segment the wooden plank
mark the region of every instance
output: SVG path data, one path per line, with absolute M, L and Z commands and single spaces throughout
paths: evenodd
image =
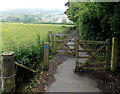
M 69 50 L 74 54 L 74 52 L 69 46 L 65 44 L 66 48 L 67 46 Z
M 74 46 L 74 44 L 67 44 L 67 46 Z
M 111 63 L 111 68 L 112 72 L 115 72 L 117 67 L 117 62 L 118 64 L 117 60 L 118 62 L 118 38 L 114 37 L 113 39 L 112 37 L 112 50 Z
M 81 67 L 85 66 L 86 63 L 91 59 L 101 50 L 106 46 L 105 45 L 101 46 L 98 50 L 95 50 L 97 51 L 93 54 L 86 60 L 81 64 L 80 65 Z
M 103 71 L 107 69 L 103 67 L 97 67 L 99 68 L 93 67 L 85 67 L 82 69 L 88 70 L 92 70 L 96 71 L 103 70 Z
M 109 64 L 110 66 L 110 44 L 108 45 L 106 45 L 106 69 L 109 69 L 110 68 Z M 110 42 L 110 39 L 107 39 L 106 42 Z
M 34 70 L 23 65 L 16 62 L 15 63 L 16 65 L 28 70 L 35 73 L 36 72 L 38 72 Z
M 94 58 L 104 58 L 105 60 L 106 56 L 94 56 Z M 89 58 L 91 56 L 79 56 L 79 58 Z
M 79 52 L 95 52 L 97 50 L 79 50 Z M 102 50 L 99 52 L 105 52 L 107 50 Z
M 91 65 L 105 65 L 107 63 L 103 62 L 94 62 L 90 63 L 87 64 Z
M 79 65 L 79 42 L 78 33 L 77 31 L 74 35 L 74 54 L 76 58 L 76 60 L 75 71 L 78 69 Z
M 56 50 L 56 45 L 57 47 L 56 43 L 57 44 L 56 40 L 56 36 L 54 36 L 54 50 Z M 56 33 L 55 32 L 55 34 L 56 34 Z
M 106 45 L 111 44 L 111 42 L 101 41 L 80 41 L 79 44 L 105 44 Z
M 79 63 L 79 51 L 78 53 L 79 47 L 79 40 L 77 39 L 75 39 L 75 51 L 74 49 L 76 58 L 76 63 Z

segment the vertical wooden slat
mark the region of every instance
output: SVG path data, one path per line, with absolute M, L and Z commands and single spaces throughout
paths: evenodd
M 112 50 L 111 63 L 111 71 L 114 72 L 116 71 L 118 60 L 118 38 L 114 37 L 113 39 L 112 37 Z
M 61 44 L 61 41 L 58 41 L 60 42 L 56 42 L 58 43 L 57 48 L 57 52 L 61 46 L 62 42 Z M 61 38 L 62 37 L 58 36 L 58 40 L 62 40 L 61 39 Z M 57 33 L 60 34 L 60 32 Z M 58 46 L 59 46 L 59 47 L 58 48 Z
M 49 42 L 45 42 L 44 47 L 44 59 L 45 69 L 46 71 L 49 70 Z
M 76 69 L 74 70 L 77 70 L 79 65 L 79 39 L 75 38 L 75 51 L 76 63 Z
M 76 51 L 77 43 L 76 32 L 74 35 L 74 54 L 76 57 Z
M 56 50 L 56 45 L 57 47 L 56 42 L 56 36 L 54 35 L 54 50 Z M 57 33 L 53 33 L 55 34 Z
M 110 67 L 110 44 L 106 45 L 106 69 L 109 69 Z M 110 42 L 110 39 L 107 39 L 106 42 Z

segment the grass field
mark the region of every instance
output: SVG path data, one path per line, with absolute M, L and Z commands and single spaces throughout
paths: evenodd
M 3 50 L 7 50 L 9 45 L 17 45 L 15 46 L 22 45 L 24 43 L 28 43 L 30 40 L 30 42 L 32 41 L 33 43 L 38 35 L 39 34 L 41 38 L 41 39 L 45 41 L 47 39 L 48 31 L 51 30 L 54 32 L 60 32 L 66 29 L 72 25 L 64 25 L 48 24 L 32 24 L 16 23 L 3 23 L 1 24 L 2 28 L 2 44 Z

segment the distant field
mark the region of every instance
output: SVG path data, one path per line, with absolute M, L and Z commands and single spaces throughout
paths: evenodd
M 47 38 L 48 31 L 51 30 L 54 32 L 60 32 L 66 29 L 72 25 L 64 25 L 48 24 L 32 24 L 16 23 L 2 23 L 2 47 L 5 49 L 7 49 L 8 46 L 12 44 L 13 45 L 21 45 L 23 43 L 28 43 L 30 41 L 34 42 L 38 34 L 40 35 L 41 39 L 45 41 Z

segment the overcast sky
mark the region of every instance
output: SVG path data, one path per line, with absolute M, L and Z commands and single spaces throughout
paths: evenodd
M 0 11 L 3 10 L 13 9 L 18 8 L 39 8 L 54 9 L 59 9 L 64 10 L 67 8 L 63 5 L 69 0 L 1 0 L 0 3 Z

